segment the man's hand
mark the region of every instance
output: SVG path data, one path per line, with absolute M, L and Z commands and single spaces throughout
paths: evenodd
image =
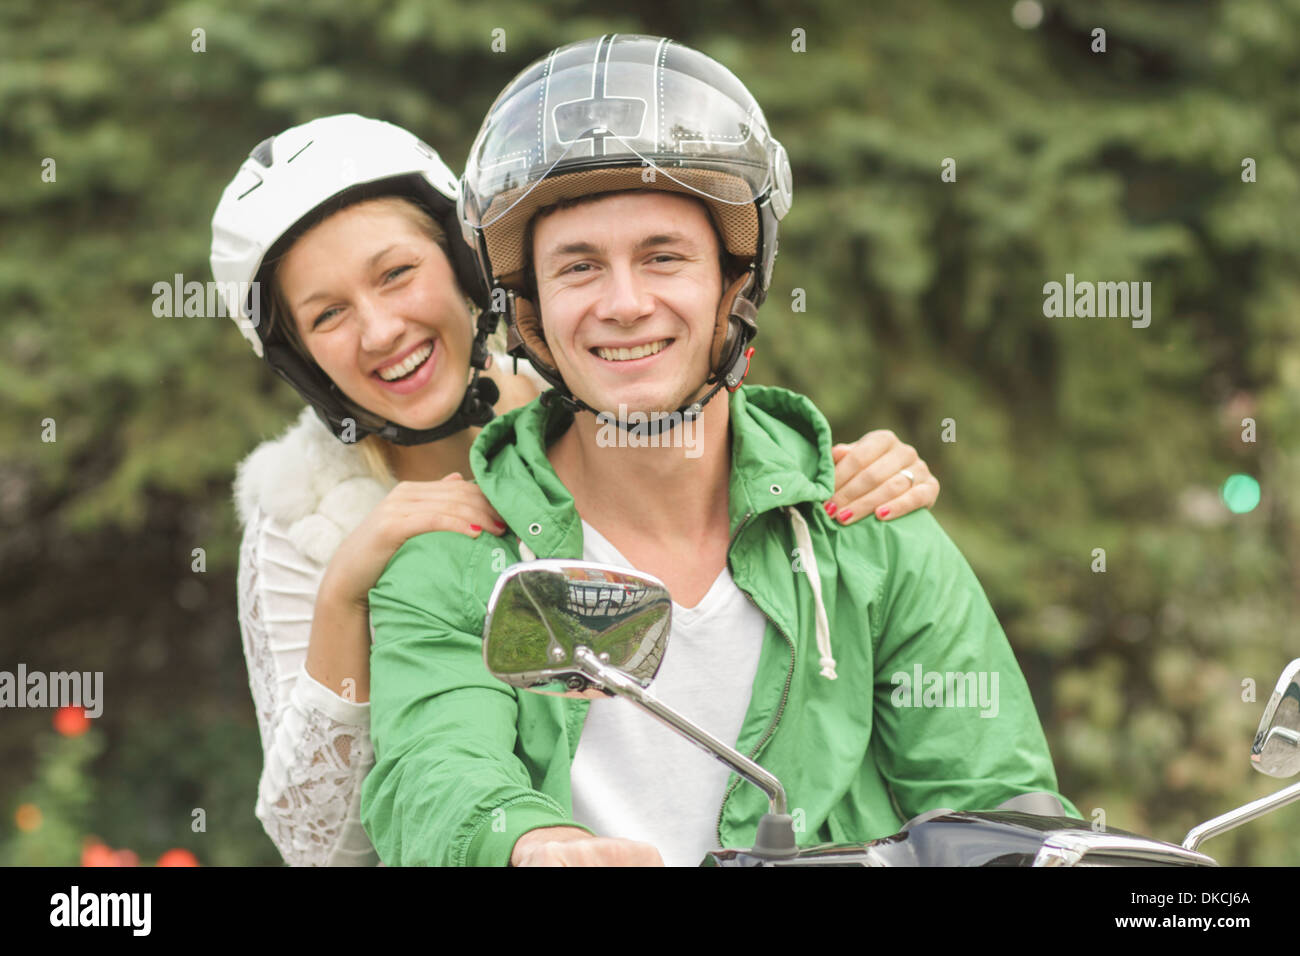
M 510 860 L 512 866 L 664 866 L 659 850 L 650 844 L 624 839 L 596 837 L 580 829 L 569 827 L 547 827 L 529 831 L 516 841 Z

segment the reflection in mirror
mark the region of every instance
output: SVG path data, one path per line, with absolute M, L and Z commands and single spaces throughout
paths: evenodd
M 1279 777 L 1290 777 L 1300 772 L 1300 658 L 1287 664 L 1265 708 L 1251 752 L 1251 761 L 1256 768 L 1269 775 Z
M 578 675 L 573 656 L 576 646 L 586 646 L 606 663 L 647 687 L 661 664 L 671 624 L 671 600 L 663 584 L 651 576 L 617 567 L 582 561 L 544 560 L 515 564 L 502 573 L 491 596 L 484 628 L 484 661 L 490 673 L 512 686 L 554 693 L 584 688 L 587 682 Z

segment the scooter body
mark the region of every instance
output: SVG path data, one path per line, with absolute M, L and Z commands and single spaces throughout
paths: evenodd
M 1212 857 L 1115 828 L 1098 833 L 1087 823 L 1071 817 L 1050 817 L 1018 811 L 988 811 L 982 812 L 930 811 L 907 825 L 901 833 L 859 844 L 829 843 L 801 848 L 794 857 L 779 859 L 756 856 L 746 849 L 717 850 L 707 854 L 703 866 L 760 866 L 911 867 L 948 866 L 976 867 L 1087 866 L 1218 866 Z

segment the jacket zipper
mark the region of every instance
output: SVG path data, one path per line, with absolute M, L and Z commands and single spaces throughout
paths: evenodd
M 796 648 L 794 642 L 777 621 L 764 613 L 764 618 L 771 623 L 786 642 L 790 650 L 790 663 L 778 708 L 763 736 L 747 756 L 755 761 L 760 750 L 773 735 L 787 703 L 796 663 Z M 715 829 L 719 847 L 725 848 L 721 832 L 721 825 L 727 800 L 741 782 L 741 778 L 732 774 L 735 778 L 724 793 L 720 806 Z M 748 511 L 737 529 L 728 550 L 729 556 L 746 524 L 754 514 Z

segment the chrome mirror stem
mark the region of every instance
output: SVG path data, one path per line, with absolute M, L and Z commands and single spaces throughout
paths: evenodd
M 1203 841 L 1223 833 L 1281 807 L 1300 799 L 1300 783 L 1296 783 L 1275 793 L 1258 799 L 1205 822 L 1191 829 L 1181 845 L 1188 850 L 1196 850 Z
M 727 765 L 738 774 L 762 790 L 769 797 L 771 814 L 785 815 L 787 807 L 786 793 L 779 780 L 756 763 L 671 710 L 651 695 L 637 683 L 616 670 L 605 665 L 594 652 L 584 646 L 574 648 L 573 659 L 584 675 L 596 684 L 614 695 L 628 699 L 674 731 L 688 739 Z

